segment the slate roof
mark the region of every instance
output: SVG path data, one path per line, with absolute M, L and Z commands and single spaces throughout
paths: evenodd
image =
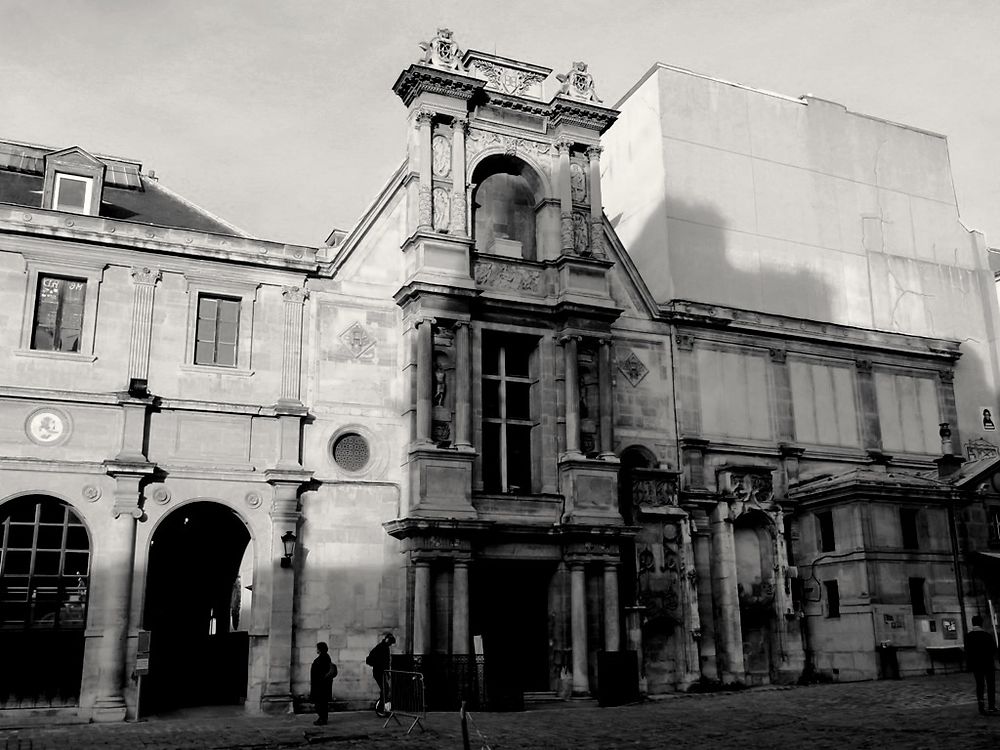
M 99 155 L 92 155 L 107 166 L 100 212 L 102 217 L 154 225 L 233 235 L 248 236 L 245 232 L 185 199 L 159 184 L 157 180 L 142 172 L 142 165 L 135 161 Z M 44 173 L 43 161 L 45 154 L 60 150 L 21 142 L 0 140 L 0 202 L 34 208 L 41 208 Z

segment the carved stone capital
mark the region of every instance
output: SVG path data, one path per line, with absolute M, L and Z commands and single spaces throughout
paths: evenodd
M 130 272 L 134 283 L 137 284 L 154 285 L 161 279 L 161 274 L 160 269 L 148 267 L 138 267 L 132 267 Z
M 431 110 L 427 108 L 420 108 L 414 112 L 414 121 L 418 128 L 425 126 L 430 127 L 435 113 Z
M 866 373 L 871 373 L 873 368 L 873 364 L 872 360 L 868 359 L 857 359 L 855 361 L 856 367 L 859 372 Z
M 583 337 L 579 335 L 569 334 L 559 336 L 558 341 L 560 344 L 564 345 L 572 341 L 581 342 Z
M 946 384 L 950 384 L 954 382 L 955 374 L 953 370 L 940 370 L 938 373 L 940 381 Z
M 768 350 L 771 361 L 777 363 L 782 364 L 786 362 L 787 356 L 787 350 L 781 347 L 772 347 Z
M 561 156 L 564 154 L 569 154 L 574 144 L 572 141 L 563 139 L 556 141 L 554 145 L 558 154 Z
M 592 161 L 599 160 L 601 154 L 604 148 L 598 145 L 597 145 L 587 147 L 586 152 L 587 155 L 591 162 Z
M 301 287 L 293 286 L 286 286 L 282 288 L 282 295 L 284 302 L 292 304 L 303 304 L 305 300 L 309 297 L 309 292 Z

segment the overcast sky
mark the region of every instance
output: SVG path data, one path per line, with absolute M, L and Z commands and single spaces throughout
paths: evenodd
M 575 59 L 587 61 L 603 101 L 613 105 L 657 60 L 716 77 L 793 96 L 809 93 L 844 104 L 849 109 L 948 135 L 959 209 L 966 226 L 986 232 L 989 245 L 1000 247 L 1000 55 L 996 49 L 1000 4 L 997 0 L 529 0 L 153 0 L 0 0 L 0 137 L 59 147 L 78 145 L 92 151 L 138 159 L 167 186 L 257 236 L 288 242 L 319 245 L 333 227 L 350 228 L 404 156 L 404 107 L 390 89 L 398 73 L 421 55 L 417 45 L 441 26 L 452 28 L 459 45 L 541 64 L 563 73 Z

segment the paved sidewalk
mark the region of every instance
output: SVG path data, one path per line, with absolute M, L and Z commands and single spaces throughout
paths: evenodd
M 603 709 L 591 704 L 567 708 L 549 707 L 518 713 L 474 714 L 471 748 L 483 748 L 480 732 L 493 750 L 534 749 L 612 750 L 616 749 L 761 748 L 835 749 L 856 748 L 940 748 L 967 750 L 1000 748 L 1000 716 L 981 717 L 977 714 L 971 675 L 961 674 L 889 681 L 788 688 L 762 688 L 733 693 L 668 697 L 632 706 Z M 183 748 L 276 750 L 288 748 L 359 748 L 413 750 L 462 747 L 458 714 L 431 713 L 426 720 L 427 731 L 405 735 L 405 728 L 391 723 L 387 728 L 370 712 L 336 713 L 327 727 L 312 726 L 313 716 L 260 717 L 202 711 L 136 723 L 39 727 L 0 732 L 0 750 L 173 749 Z

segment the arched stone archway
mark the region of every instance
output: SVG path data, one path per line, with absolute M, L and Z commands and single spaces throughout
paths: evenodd
M 150 632 L 150 670 L 143 683 L 141 713 L 158 713 L 185 706 L 235 704 L 245 701 L 247 690 L 249 648 L 247 616 L 243 601 L 246 585 L 239 574 L 246 566 L 251 535 L 244 521 L 231 509 L 219 503 L 199 500 L 182 505 L 163 518 L 153 533 L 150 545 L 143 627 Z
M 737 584 L 745 670 L 749 684 L 759 684 L 774 681 L 776 667 L 772 653 L 775 628 L 776 555 L 773 522 L 765 512 L 753 510 L 736 517 L 733 524 L 736 559 Z
M 0 506 L 0 651 L 3 661 L 0 671 L 0 707 L 40 707 L 76 705 L 80 698 L 90 577 L 91 537 L 82 519 L 70 505 L 56 498 L 41 494 L 21 496 Z

